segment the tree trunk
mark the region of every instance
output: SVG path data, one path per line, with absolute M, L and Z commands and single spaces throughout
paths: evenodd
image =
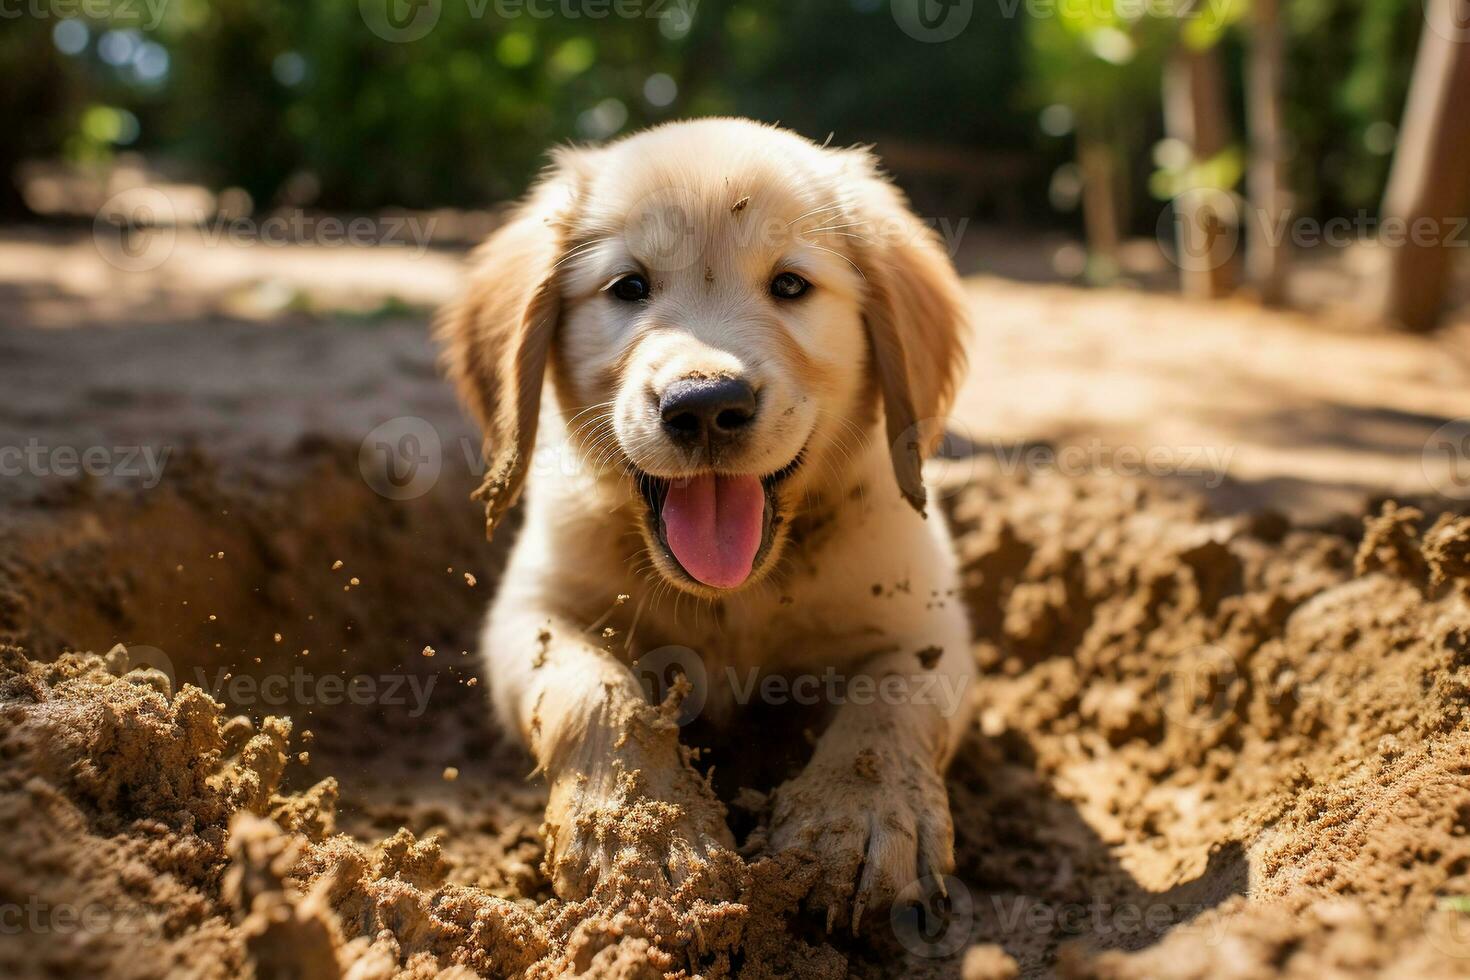
M 1387 254 L 1380 309 L 1383 318 L 1414 331 L 1432 328 L 1443 305 L 1451 278 L 1451 239 L 1464 233 L 1455 222 L 1466 215 L 1470 196 L 1470 54 L 1470 0 L 1426 0 L 1426 23 L 1421 35 L 1397 147 L 1382 207 L 1379 241 Z
M 1278 0 L 1251 0 L 1251 35 L 1247 69 L 1247 110 L 1251 144 L 1248 184 L 1250 207 L 1246 261 L 1247 278 L 1263 303 L 1278 306 L 1286 301 L 1289 246 L 1286 223 L 1290 218 L 1291 199 L 1286 176 L 1286 158 L 1282 114 L 1283 39 L 1280 25 Z
M 1117 176 L 1112 147 L 1105 141 L 1078 136 L 1078 156 L 1082 177 L 1082 199 L 1084 224 L 1090 263 L 1094 267 L 1100 266 L 1112 274 L 1117 274 L 1121 234 L 1117 194 Z
M 1196 50 L 1180 42 L 1164 71 L 1164 113 L 1166 133 L 1189 147 L 1194 163 L 1204 163 L 1226 149 L 1230 135 L 1222 70 L 1217 49 Z M 1235 283 L 1235 254 L 1239 230 L 1235 225 L 1234 210 L 1222 192 L 1203 188 L 1188 190 L 1174 199 L 1182 292 L 1196 298 L 1216 298 L 1229 294 Z

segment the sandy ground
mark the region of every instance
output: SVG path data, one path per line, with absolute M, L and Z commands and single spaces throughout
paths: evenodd
M 944 469 L 945 510 L 957 528 L 980 664 L 979 719 L 950 776 L 959 862 L 947 897 L 923 893 L 866 936 L 831 935 L 797 910 L 809 881 L 799 860 L 751 858 L 740 903 L 645 902 L 631 880 L 610 881 L 585 903 L 556 902 L 540 869 L 543 786 L 487 720 L 485 676 L 470 646 L 504 553 L 484 544 L 473 505 L 475 441 L 434 371 L 423 320 L 379 308 L 395 256 L 359 256 L 364 316 L 323 315 L 324 293 L 265 311 L 225 310 L 207 287 L 148 285 L 125 311 L 87 284 L 85 246 L 0 239 L 0 256 L 45 254 L 50 265 L 1 263 L 0 446 L 35 448 L 0 487 L 0 976 L 218 977 L 639 976 L 1195 977 L 1470 976 L 1470 526 L 1466 461 L 1435 435 L 1470 413 L 1470 363 L 1461 326 L 1431 338 L 1389 337 L 1315 318 L 1138 294 L 971 280 L 980 338 Z M 401 415 L 424 419 L 441 446 L 432 475 L 403 500 L 360 449 L 373 427 Z M 726 791 L 739 837 L 759 835 L 766 799 L 755 783 Z M 712 749 L 755 772 L 748 734 Z M 247 295 L 282 293 L 275 276 L 243 285 Z M 58 448 L 105 450 L 85 468 Z M 1128 449 L 1165 451 L 1135 465 Z
M 1470 413 L 1470 271 L 1443 329 L 1428 338 L 1384 333 L 1363 323 L 1363 299 L 1374 269 L 1372 249 L 1301 259 L 1296 291 L 1315 313 L 1265 313 L 1243 300 L 1204 305 L 1137 289 L 1090 291 L 997 277 L 1048 277 L 1053 255 L 1072 247 L 1041 235 L 1018 239 L 1001 230 L 971 229 L 962 240 L 959 267 L 977 272 L 969 280 L 977 324 L 969 378 L 953 417 L 951 450 L 965 457 L 994 456 L 1009 473 L 1023 470 L 1050 449 L 1063 470 L 1179 480 L 1227 510 L 1278 507 L 1309 521 L 1356 510 L 1374 493 L 1470 499 L 1470 450 L 1454 450 Z M 181 229 L 137 270 L 111 239 L 84 231 L 31 230 L 0 232 L 0 363 L 12 396 L 0 403 L 0 445 L 125 443 L 173 446 L 210 442 L 223 463 L 288 446 L 305 434 L 360 438 L 384 419 L 407 414 L 429 419 L 451 442 L 467 434 L 438 384 L 422 325 L 427 311 L 454 294 L 463 246 L 425 246 L 406 231 L 397 247 L 239 246 Z M 1158 252 L 1138 263 L 1141 283 L 1158 281 Z M 434 215 L 417 215 L 420 237 L 436 226 Z M 1129 251 L 1148 256 L 1151 243 L 1137 242 Z

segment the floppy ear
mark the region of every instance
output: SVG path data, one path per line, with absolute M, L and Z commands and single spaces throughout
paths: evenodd
M 968 330 L 967 309 L 960 282 L 948 255 L 935 234 L 914 216 L 902 194 L 877 172 L 870 155 L 860 151 L 855 157 L 859 172 L 858 220 L 865 240 L 858 263 L 866 279 L 865 321 L 883 402 L 892 464 L 901 493 L 922 516 L 927 496 L 921 474 L 922 461 L 935 449 L 944 432 L 944 421 L 965 366 L 963 342 Z
M 569 152 L 557 154 L 556 167 L 508 222 L 474 252 L 469 282 L 460 298 L 440 312 L 434 333 L 444 350 L 445 367 L 462 400 L 482 426 L 486 467 L 483 483 L 473 496 L 485 502 L 487 536 L 492 536 L 502 516 L 519 498 L 534 448 L 543 384 L 550 347 L 561 313 L 561 294 L 556 265 L 563 252 L 563 217 L 574 199 Z

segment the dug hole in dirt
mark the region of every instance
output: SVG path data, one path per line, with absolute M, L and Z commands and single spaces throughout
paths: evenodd
M 544 789 L 524 755 L 494 730 L 474 640 L 505 544 L 486 549 L 467 473 L 449 473 L 417 500 L 388 501 L 361 479 L 355 446 L 308 439 L 280 464 L 272 484 L 248 485 L 192 455 L 149 492 L 70 484 L 8 509 L 0 558 L 0 975 L 8 977 L 508 977 L 595 976 L 1018 977 L 1470 976 L 1470 780 L 1470 519 L 1381 504 L 1362 520 L 1303 530 L 1274 514 L 1217 518 L 1187 492 L 1116 478 L 980 473 L 945 505 L 957 529 L 979 663 L 978 721 L 949 774 L 959 861 L 948 899 L 902 910 L 855 942 L 799 910 L 809 878 L 799 860 L 753 859 L 741 903 L 641 900 L 632 881 L 608 881 L 585 903 L 556 901 L 541 870 Z M 740 801 L 758 823 L 760 794 Z

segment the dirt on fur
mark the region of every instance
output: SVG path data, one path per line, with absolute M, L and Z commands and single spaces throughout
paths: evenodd
M 491 722 L 474 638 L 504 552 L 484 545 L 466 474 L 451 474 L 418 500 L 392 502 L 366 487 L 353 451 L 321 441 L 299 446 L 283 483 L 245 487 L 195 458 L 148 494 L 76 486 L 9 510 L 0 555 L 0 976 L 339 978 L 498 977 L 1064 977 L 1467 976 L 1470 961 L 1470 519 L 1384 502 L 1361 520 L 1300 529 L 1278 514 L 1218 517 L 1185 492 L 1118 478 L 982 473 L 945 502 L 958 535 L 979 663 L 978 721 L 949 774 L 959 863 L 945 895 L 922 883 L 882 926 L 854 940 L 797 911 L 814 877 L 800 855 L 746 857 L 739 901 L 707 902 L 695 880 L 666 898 L 646 898 L 635 848 L 585 902 L 557 901 L 542 870 L 545 786 Z M 738 838 L 759 838 L 767 800 L 760 786 L 726 792 Z M 661 832 L 661 814 L 611 815 L 632 841 Z

